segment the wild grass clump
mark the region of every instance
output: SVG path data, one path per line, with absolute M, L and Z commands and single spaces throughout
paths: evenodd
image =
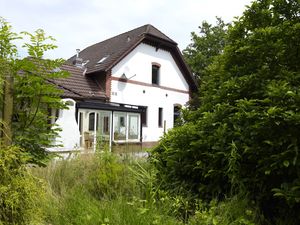
M 36 178 L 29 172 L 27 164 L 30 159 L 27 154 L 21 151 L 19 147 L 15 146 L 4 147 L 0 145 L 0 224 L 8 225 L 13 224 L 25 225 L 38 223 L 42 218 L 42 211 L 40 208 L 39 202 L 44 198 L 44 186 L 42 181 Z
M 252 225 L 261 224 L 260 219 L 261 221 L 260 215 L 258 211 L 256 206 L 245 196 L 238 195 L 220 202 L 216 200 L 212 200 L 208 206 L 202 203 L 198 204 L 197 208 L 193 217 L 189 221 L 189 225 L 203 225 L 201 224 L 210 225 Z
M 147 162 L 138 162 L 134 159 L 126 157 L 118 157 L 117 155 L 107 152 L 102 152 L 93 154 L 80 155 L 72 159 L 54 161 L 45 168 L 36 168 L 32 170 L 35 175 L 43 179 L 47 182 L 47 199 L 43 204 L 43 210 L 45 214 L 45 223 L 50 223 L 54 225 L 64 224 L 78 224 L 82 225 L 89 224 L 126 224 L 130 225 L 135 224 L 168 224 L 172 225 L 181 224 L 176 218 L 169 215 L 166 205 L 158 204 L 155 195 L 154 178 L 154 174 Z

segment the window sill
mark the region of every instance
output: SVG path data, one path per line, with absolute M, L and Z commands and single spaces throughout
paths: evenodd
M 138 143 L 141 141 L 138 139 L 133 139 L 131 140 L 113 140 L 113 142 L 118 143 Z

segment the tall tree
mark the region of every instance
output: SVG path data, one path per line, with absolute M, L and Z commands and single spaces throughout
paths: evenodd
M 216 25 L 209 24 L 208 22 L 204 21 L 202 23 L 199 27 L 201 33 L 192 32 L 191 34 L 192 38 L 191 39 L 192 43 L 188 45 L 186 49 L 183 50 L 183 54 L 186 61 L 200 86 L 199 93 L 195 93 L 189 103 L 189 108 L 195 110 L 200 106 L 199 95 L 201 95 L 201 87 L 200 83 L 207 74 L 208 66 L 213 62 L 214 58 L 222 53 L 226 43 L 226 36 L 228 28 L 230 25 L 229 23 L 225 23 L 222 19 L 217 17 Z M 185 120 L 189 120 L 186 117 Z
M 4 85 L 4 91 L 0 92 L 3 97 L 4 101 L 1 100 L 1 104 L 3 123 L 3 138 L 6 145 L 14 144 L 20 147 L 32 155 L 32 162 L 37 163 L 43 163 L 43 160 L 47 158 L 46 148 L 52 146 L 52 140 L 57 134 L 58 129 L 55 125 L 50 123 L 51 119 L 49 109 L 62 109 L 66 107 L 60 100 L 61 91 L 50 81 L 52 80 L 67 76 L 66 72 L 59 69 L 64 61 L 63 59 L 58 59 L 52 60 L 44 58 L 44 52 L 57 48 L 51 43 L 55 40 L 50 36 L 46 36 L 43 30 L 39 29 L 33 34 L 24 31 L 21 35 L 29 37 L 29 41 L 22 46 L 28 50 L 28 57 L 21 59 L 17 58 L 18 52 L 16 47 L 12 42 L 19 37 L 11 31 L 11 27 L 4 19 L 0 19 L 0 38 L 0 80 L 3 87 Z
M 193 116 L 192 121 L 182 127 L 175 129 L 165 136 L 153 153 L 156 165 L 159 169 L 159 178 L 165 181 L 165 187 L 169 189 L 185 189 L 205 199 L 209 200 L 215 196 L 222 197 L 244 190 L 260 207 L 270 224 L 298 224 L 300 219 L 300 191 L 300 161 L 299 157 L 300 129 L 300 62 L 300 3 L 296 0 L 256 0 L 228 30 L 228 41 L 222 55 L 215 58 L 201 84 L 201 106 Z
M 214 57 L 222 53 L 225 46 L 226 40 L 226 35 L 229 24 L 224 22 L 222 19 L 217 17 L 217 21 L 215 26 L 205 21 L 199 26 L 200 34 L 193 32 L 191 34 L 191 39 L 192 43 L 188 45 L 186 49 L 183 50 L 183 54 L 186 61 L 190 67 L 197 80 L 200 81 L 201 77 L 204 75 L 207 68 L 212 62 Z
M 19 38 L 16 33 L 12 33 L 12 27 L 4 19 L 0 17 L 0 78 L 0 87 L 1 85 L 0 92 L 1 97 L 0 104 L 0 111 L 1 132 L 1 136 L 3 139 L 3 143 L 7 146 L 12 143 L 12 128 L 13 102 L 13 79 L 17 71 L 16 67 L 16 63 L 17 49 L 13 42 L 15 40 Z
M 67 72 L 59 69 L 64 61 L 63 59 L 44 59 L 44 53 L 57 47 L 50 42 L 56 40 L 50 36 L 46 36 L 45 32 L 41 29 L 39 29 L 33 34 L 24 31 L 22 34 L 29 37 L 29 43 L 25 43 L 23 47 L 27 49 L 29 56 L 19 61 L 20 71 L 15 78 L 15 84 L 14 96 L 15 102 L 14 106 L 15 120 L 13 123 L 14 137 L 14 143 L 31 153 L 35 163 L 41 163 L 43 159 L 47 158 L 46 147 L 52 147 L 52 141 L 57 134 L 58 129 L 55 125 L 50 123 L 51 120 L 50 109 L 61 109 L 66 107 L 60 100 L 61 91 L 57 87 L 51 80 L 67 76 Z

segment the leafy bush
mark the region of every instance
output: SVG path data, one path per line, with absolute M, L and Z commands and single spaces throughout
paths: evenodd
M 42 216 L 42 212 L 38 203 L 44 196 L 43 187 L 44 187 L 43 183 L 29 172 L 26 164 L 29 159 L 28 155 L 24 154 L 18 147 L 13 146 L 9 147 L 0 147 L 0 220 L 0 224 L 22 224 L 26 225 L 41 220 Z
M 290 1 L 274 0 L 266 1 L 260 0 L 253 3 L 233 25 L 228 32 L 228 43 L 223 52 L 208 68 L 207 74 L 201 79 L 200 98 L 201 105 L 199 109 L 189 114 L 187 124 L 168 133 L 154 150 L 152 154 L 152 160 L 158 170 L 158 179 L 163 180 L 163 187 L 168 190 L 174 190 L 185 193 L 193 193 L 208 202 L 216 197 L 221 199 L 243 191 L 249 192 L 249 197 L 257 203 L 271 223 L 276 223 L 275 217 L 286 217 L 293 218 L 285 224 L 296 224 L 300 219 L 299 191 L 300 161 L 298 156 L 300 137 L 300 113 L 299 109 L 300 101 L 300 68 L 299 64 L 300 40 L 300 6 L 298 1 L 294 0 Z

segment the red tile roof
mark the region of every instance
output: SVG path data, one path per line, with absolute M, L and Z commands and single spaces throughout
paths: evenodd
M 77 99 L 106 99 L 107 97 L 104 91 L 97 83 L 94 79 L 93 77 L 88 76 L 84 75 L 84 70 L 75 66 L 71 65 L 62 65 L 61 69 L 69 72 L 70 76 L 66 78 L 51 80 L 51 82 L 55 83 L 60 89 L 64 91 L 63 97 L 67 97 Z

